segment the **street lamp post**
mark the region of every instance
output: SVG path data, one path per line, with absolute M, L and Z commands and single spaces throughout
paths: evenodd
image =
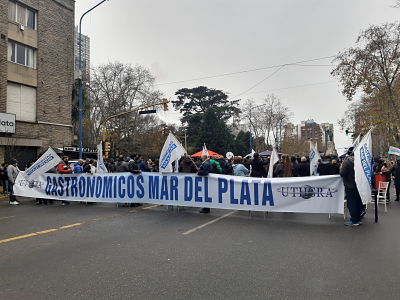
M 79 84 L 79 158 L 82 159 L 83 155 L 83 126 L 82 122 L 83 102 L 83 81 L 82 52 L 82 31 L 81 33 L 82 25 L 82 20 L 84 16 L 106 1 L 109 1 L 107 0 L 103 0 L 96 5 L 92 7 L 92 8 L 88 10 L 81 16 L 79 24 L 79 71 L 80 75 Z

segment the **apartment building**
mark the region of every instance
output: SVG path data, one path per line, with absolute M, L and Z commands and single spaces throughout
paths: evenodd
M 55 148 L 73 145 L 73 132 L 71 114 L 74 78 L 74 10 L 75 2 L 71 0 L 0 0 L 0 163 L 14 157 L 20 161 L 20 167 L 33 160 L 50 146 Z

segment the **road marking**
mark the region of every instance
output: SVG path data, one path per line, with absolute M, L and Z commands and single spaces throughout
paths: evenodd
M 226 214 L 208 222 L 194 228 L 187 231 L 183 233 L 183 235 L 187 235 L 205 227 L 225 218 L 237 212 L 235 211 L 233 211 Z
M 161 205 L 156 204 L 156 205 L 147 206 L 143 208 L 142 209 L 142 210 L 146 210 L 154 208 L 161 206 Z
M 9 216 L 5 217 L 0 217 L 0 220 L 11 218 L 14 218 L 16 216 Z
M 33 233 L 22 235 L 6 239 L 0 240 L 0 244 L 22 239 L 39 235 L 46 234 L 51 232 L 55 232 L 60 230 L 67 229 L 82 225 L 84 223 L 74 223 L 76 224 L 67 225 L 56 228 L 40 231 Z
M 60 227 L 58 228 L 61 229 L 66 229 L 82 225 L 84 223 L 77 223 L 73 224 Z

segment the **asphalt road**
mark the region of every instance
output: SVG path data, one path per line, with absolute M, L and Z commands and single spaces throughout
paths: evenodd
M 335 214 L 330 220 L 326 214 L 269 213 L 264 219 L 263 213 L 254 213 L 214 210 L 209 214 L 199 214 L 197 209 L 186 209 L 178 212 L 161 206 L 150 206 L 138 208 L 118 207 L 106 204 L 89 206 L 76 203 L 63 207 L 58 204 L 51 206 L 34 206 L 32 200 L 24 199 L 21 206 L 9 206 L 5 200 L 0 200 L 0 299 L 400 299 L 399 277 L 400 273 L 400 203 L 390 202 L 387 214 L 381 210 L 379 224 L 374 223 L 372 206 L 363 225 L 356 228 L 343 227 L 343 217 Z

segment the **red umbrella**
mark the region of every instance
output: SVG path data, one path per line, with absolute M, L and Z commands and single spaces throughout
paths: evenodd
M 192 155 L 190 156 L 192 157 L 201 157 L 201 156 L 203 153 L 203 151 L 200 151 Z M 213 151 L 209 150 L 208 151 L 208 155 L 210 156 L 214 155 L 221 156 L 223 156 Z

